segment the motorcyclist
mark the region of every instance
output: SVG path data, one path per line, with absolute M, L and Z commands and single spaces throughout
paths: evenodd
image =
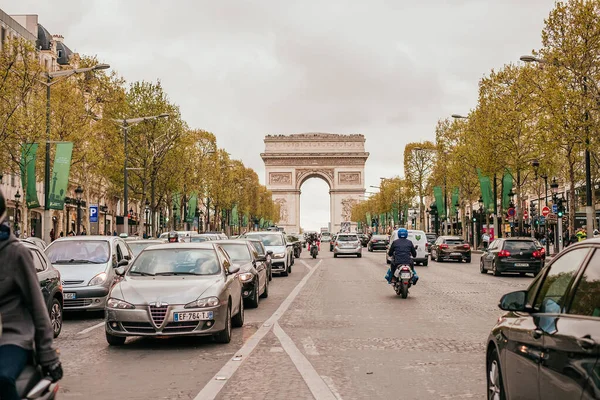
M 47 308 L 44 302 L 31 252 L 11 233 L 10 227 L 6 221 L 7 211 L 5 198 L 0 190 L 0 314 L 2 322 L 2 331 L 0 337 L 0 400 L 21 400 L 16 388 L 16 381 L 25 367 L 32 359 L 34 351 L 45 375 L 47 375 L 55 382 L 61 379 L 63 374 L 58 352 L 53 347 L 53 333 Z
M 390 246 L 388 251 L 388 255 L 393 258 L 390 266 L 393 283 L 396 279 L 394 273 L 398 266 L 404 265 L 408 265 L 411 267 L 413 274 L 413 284 L 416 284 L 419 278 L 415 270 L 413 258 L 417 255 L 414 245 L 408 238 L 408 230 L 404 228 L 400 228 L 398 231 L 398 239 L 394 240 Z
M 320 251 L 320 242 L 316 233 L 313 233 L 309 235 L 307 239 L 308 248 L 310 251 L 310 247 L 313 243 L 317 245 L 318 250 Z
M 175 231 L 170 231 L 168 235 L 168 242 L 171 243 L 176 243 L 180 242 L 178 233 Z

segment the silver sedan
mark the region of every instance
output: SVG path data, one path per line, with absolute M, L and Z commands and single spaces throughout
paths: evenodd
M 213 336 L 216 341 L 223 343 L 231 342 L 231 326 L 240 327 L 244 322 L 244 310 L 242 298 L 241 282 L 238 277 L 239 267 L 233 265 L 230 258 L 219 244 L 208 242 L 201 243 L 174 243 L 150 246 L 143 250 L 126 269 L 118 268 L 116 272 L 123 277 L 111 290 L 106 308 L 106 339 L 110 345 L 123 345 L 127 336 L 173 336 L 180 335 Z

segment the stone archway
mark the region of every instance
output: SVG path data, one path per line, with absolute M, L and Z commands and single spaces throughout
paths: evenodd
M 360 201 L 365 192 L 364 166 L 369 156 L 364 147 L 365 139 L 363 135 L 348 135 L 316 133 L 286 135 L 267 135 L 264 140 L 265 144 L 265 152 L 260 155 L 265 163 L 267 188 L 273 193 L 273 200 L 280 205 L 281 211 L 279 224 L 288 232 L 300 232 L 300 188 L 307 179 L 316 177 L 324 180 L 330 187 L 330 229 L 334 232 L 338 232 L 342 226 L 348 226 L 352 205 Z

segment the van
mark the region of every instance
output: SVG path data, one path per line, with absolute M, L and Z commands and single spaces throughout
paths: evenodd
M 424 231 L 418 230 L 408 230 L 408 239 L 412 242 L 416 249 L 417 255 L 414 259 L 416 265 L 420 264 L 424 266 L 428 266 L 429 255 L 427 245 L 427 237 Z M 390 245 L 394 240 L 398 239 L 398 231 L 394 230 L 390 238 Z M 391 262 L 391 258 L 386 252 L 386 260 L 389 265 Z

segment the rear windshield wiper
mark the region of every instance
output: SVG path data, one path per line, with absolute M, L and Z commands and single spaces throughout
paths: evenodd
M 131 271 L 130 270 L 129 275 L 133 275 L 133 274 L 137 275 L 148 276 L 155 276 L 155 274 L 146 272 L 136 271 Z

